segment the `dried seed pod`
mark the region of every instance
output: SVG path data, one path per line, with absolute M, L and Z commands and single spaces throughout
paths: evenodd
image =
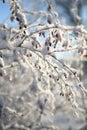
M 14 21 L 15 17 L 13 16 L 11 16 L 10 19 L 12 22 Z
M 63 73 L 65 78 L 67 78 L 67 74 L 65 73 Z
M 82 47 L 79 47 L 78 52 L 80 55 L 83 55 L 84 51 Z
M 57 78 L 57 81 L 59 81 L 59 78 Z
M 48 52 L 50 49 L 48 45 L 47 50 Z
M 52 7 L 51 7 L 50 3 L 47 8 L 48 11 L 50 11 Z
M 49 75 L 50 79 L 52 76 L 53 75 Z
M 30 53 L 29 56 L 32 57 L 32 53 Z
M 19 25 L 19 29 L 22 29 L 21 25 L 20 27 Z
M 17 16 L 16 19 L 17 21 L 21 21 L 20 20 Z
M 60 96 L 64 96 L 64 93 L 62 92 L 61 91 Z
M 15 14 L 14 10 L 11 12 L 13 16 L 14 12 Z
M 45 46 L 51 45 L 50 44 L 50 37 L 48 37 L 45 42 Z
M 47 17 L 47 21 L 50 25 L 52 23 L 52 19 L 50 14 L 49 13 Z
M 27 25 L 24 25 L 24 28 L 27 28 Z
M 41 66 L 39 66 L 39 69 L 41 69 Z
M 3 0 L 3 3 L 5 3 L 5 0 Z

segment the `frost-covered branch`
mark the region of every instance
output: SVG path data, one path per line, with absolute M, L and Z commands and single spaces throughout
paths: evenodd
M 59 52 L 66 52 L 68 53 L 74 51 L 81 57 L 85 54 L 87 50 L 86 39 L 87 32 L 82 25 L 76 26 L 68 26 L 60 24 L 58 17 L 58 13 L 54 10 L 53 6 L 50 1 L 51 0 L 47 1 L 47 12 L 45 11 L 26 11 L 21 7 L 20 1 L 12 0 L 8 0 L 9 5 L 11 13 L 10 19 L 13 23 L 15 19 L 18 23 L 18 27 L 9 27 L 8 25 L 2 24 L 0 26 L 0 90 L 1 88 L 0 97 L 0 123 L 3 130 L 13 129 L 34 130 L 38 130 L 42 129 L 51 130 L 58 130 L 54 124 L 54 118 L 59 110 L 62 111 L 72 113 L 72 112 L 79 117 L 80 115 L 84 114 L 84 109 L 80 106 L 82 106 L 81 97 L 81 92 L 83 92 L 85 97 L 87 95 L 87 91 L 84 87 L 78 76 L 77 70 L 64 61 L 65 59 L 61 60 L 59 57 Z M 28 25 L 28 19 L 27 21 L 26 13 L 30 15 L 32 14 L 37 19 L 38 14 L 40 18 L 44 17 L 44 22 L 42 23 L 40 19 L 39 23 L 37 20 Z

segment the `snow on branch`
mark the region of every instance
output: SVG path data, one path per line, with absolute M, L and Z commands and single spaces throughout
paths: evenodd
M 67 52 L 75 51 L 80 56 L 84 55 L 87 50 L 86 40 L 87 32 L 82 25 L 76 26 L 68 26 L 60 24 L 58 17 L 58 13 L 53 8 L 49 1 L 48 2 L 47 12 L 41 10 L 39 12 L 23 10 L 19 1 L 15 0 L 8 0 L 9 5 L 11 14 L 10 15 L 10 19 L 13 23 L 16 19 L 18 23 L 18 27 L 10 27 L 3 24 L 0 25 L 0 84 L 2 95 L 0 92 L 0 123 L 2 130 L 14 129 L 33 130 L 38 130 L 42 129 L 51 130 L 59 130 L 54 124 L 54 118 L 56 113 L 60 108 L 60 110 L 64 109 L 64 112 L 69 111 L 67 112 L 72 112 L 78 116 L 84 112 L 84 109 L 80 107 L 82 106 L 81 97 L 81 91 L 87 97 L 87 91 L 84 87 L 78 76 L 77 69 L 71 68 L 70 64 L 65 63 L 64 59 L 61 60 L 59 57 L 59 52 Z M 35 21 L 29 25 L 26 17 L 26 13 L 30 15 L 30 14 L 35 15 L 32 17 L 36 17 L 38 13 L 40 19 L 43 16 L 45 16 L 44 23 Z M 67 107 L 68 104 L 68 109 Z

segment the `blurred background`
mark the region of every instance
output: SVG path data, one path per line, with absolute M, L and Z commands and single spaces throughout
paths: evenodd
M 87 0 L 51 0 L 51 4 L 52 3 L 54 8 L 58 13 L 59 20 L 61 24 L 65 25 L 69 25 L 73 26 L 78 25 L 84 25 L 85 29 L 87 29 Z M 84 55 L 84 57 L 73 57 L 74 54 L 71 54 L 73 55 L 69 57 L 68 53 L 66 56 L 66 58 L 65 55 L 60 56 L 63 58 L 68 62 L 70 62 L 71 66 L 76 68 L 79 70 L 79 74 L 81 81 L 82 79 L 86 88 L 87 86 L 87 55 Z M 47 11 L 47 0 L 20 0 L 21 5 L 24 9 L 26 12 L 26 10 L 30 12 L 31 11 L 37 11 L 42 10 Z M 5 23 L 6 23 L 11 27 L 17 27 L 18 25 L 17 21 L 11 22 L 10 19 L 10 10 L 9 5 L 6 0 L 5 1 L 3 4 L 3 0 L 0 0 L 0 24 Z M 63 122 L 63 127 L 65 127 L 64 124 L 67 124 L 68 120 L 65 116 L 64 119 L 58 118 L 60 114 L 57 117 L 60 124 L 61 126 Z M 81 124 L 86 124 L 87 122 L 87 117 L 86 115 L 85 120 L 81 119 L 79 120 L 75 120 L 77 121 L 73 123 L 76 125 Z M 28 20 L 28 24 L 29 24 L 35 21 L 35 19 L 30 13 L 27 17 L 27 13 L 26 16 Z M 86 113 L 87 115 L 87 106 L 85 106 Z M 71 127 L 68 129 L 68 125 L 67 128 L 68 130 L 69 130 L 73 129 Z M 44 22 L 44 18 L 43 21 L 41 22 Z M 73 118 L 72 121 L 70 122 L 73 122 Z M 57 123 L 56 120 L 55 122 Z M 86 130 L 87 130 L 87 129 L 83 129 Z M 74 129 L 74 126 L 73 127 Z

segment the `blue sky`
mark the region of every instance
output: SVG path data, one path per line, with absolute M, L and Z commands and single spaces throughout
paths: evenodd
M 7 17 L 11 16 L 9 15 L 10 11 L 9 6 L 6 2 L 4 5 L 1 1 L 0 3 L 0 23 L 1 23 L 5 20 L 7 19 Z
M 0 3 L 0 24 L 5 23 L 10 24 L 8 25 L 12 26 L 16 25 L 16 20 L 15 22 L 11 22 L 10 19 L 10 8 L 8 3 L 6 2 L 3 4 L 1 1 Z
M 17 22 L 16 21 L 12 22 L 10 20 L 10 8 L 8 3 L 7 2 L 3 3 L 4 2 L 0 1 L 0 24 L 5 23 L 9 24 L 11 26 L 17 25 Z M 29 10 L 30 11 L 31 10 L 33 5 L 31 4 L 35 1 L 33 0 L 25 0 L 23 3 L 23 7 L 24 5 L 25 10 Z M 40 4 L 40 6 L 42 5 L 44 4 Z M 36 1 L 39 2 L 39 0 Z M 35 10 L 35 8 L 32 9 Z M 42 8 L 43 8 L 43 7 L 42 6 Z

